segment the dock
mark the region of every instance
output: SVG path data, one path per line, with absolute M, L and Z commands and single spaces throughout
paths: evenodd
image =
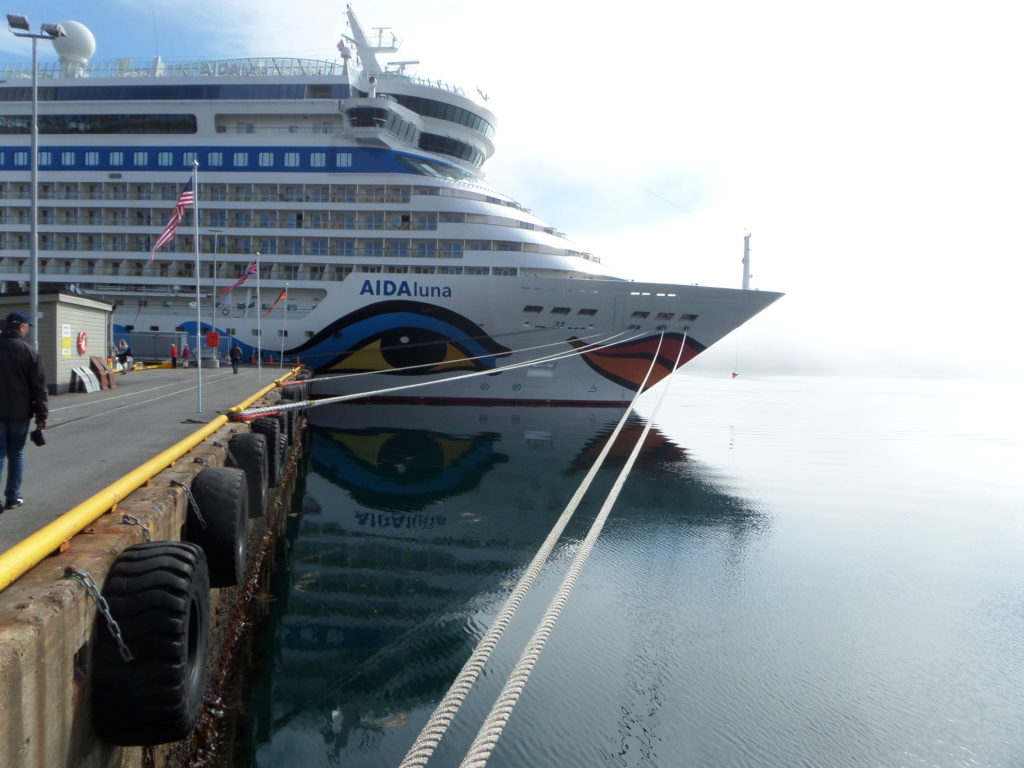
M 144 461 L 197 430 L 196 429 L 289 370 L 269 367 L 242 366 L 236 376 L 229 367 L 202 369 L 202 412 L 197 411 L 197 369 L 151 368 L 117 376 L 117 387 L 92 393 L 68 393 L 49 397 L 50 415 L 45 432 L 46 446 L 26 443 L 25 473 L 22 486 L 23 506 L 0 514 L 0 553 L 126 474 Z
M 297 375 L 300 369 L 245 366 L 235 375 L 229 367 L 202 369 L 202 410 L 197 395 L 197 369 L 150 368 L 117 376 L 117 386 L 100 392 L 51 395 L 45 446 L 27 444 L 22 506 L 0 514 L 0 686 L 5 692 L 5 706 L 0 709 L 0 765 L 17 768 L 59 764 L 85 768 L 201 764 L 200 752 L 219 736 L 221 713 L 217 706 L 243 632 L 250 623 L 257 586 L 273 569 L 273 541 L 283 533 L 301 449 L 304 385 L 281 390 L 275 382 Z M 275 408 L 255 421 L 225 419 L 229 410 L 240 404 Z

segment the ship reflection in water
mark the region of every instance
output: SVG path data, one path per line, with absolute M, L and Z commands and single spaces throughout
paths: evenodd
M 259 665 L 246 673 L 231 765 L 396 766 L 608 440 L 621 412 L 608 409 L 501 408 L 350 405 L 313 411 L 306 465 L 292 502 L 296 516 L 285 540 L 268 617 L 262 626 L 254 655 Z M 767 524 L 763 516 L 717 488 L 686 451 L 652 429 L 583 577 L 603 552 L 612 557 L 632 557 L 622 543 L 646 536 L 644 547 L 677 547 L 680 537 L 702 538 L 709 529 L 726 541 L 724 558 L 738 558 Z M 530 598 L 533 617 L 546 604 L 644 427 L 634 416 L 625 428 Z M 550 709 L 511 764 L 541 764 L 545 738 L 557 739 L 565 703 L 551 700 Z M 454 765 L 474 735 L 465 727 L 449 733 L 431 764 Z M 513 643 L 502 643 L 492 662 L 504 676 L 531 630 L 534 617 Z M 474 733 L 494 696 L 469 699 L 456 723 L 465 715 Z M 570 637 L 564 647 L 601 656 L 601 636 Z M 501 685 L 493 673 L 484 676 L 489 690 Z M 579 589 L 602 590 L 601 584 L 581 581 Z M 501 754 L 493 755 L 491 765 L 503 765 Z

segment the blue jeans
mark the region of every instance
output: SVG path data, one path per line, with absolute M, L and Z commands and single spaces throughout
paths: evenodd
M 10 458 L 4 495 L 7 502 L 11 502 L 20 497 L 20 488 L 22 480 L 24 467 L 24 448 L 32 420 L 18 420 L 14 421 L 0 420 L 0 474 L 2 476 L 4 459 Z

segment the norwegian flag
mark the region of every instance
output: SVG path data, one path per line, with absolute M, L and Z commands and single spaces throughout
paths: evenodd
M 180 194 L 175 207 L 165 228 L 151 250 L 150 264 L 152 262 L 157 250 L 174 239 L 177 227 L 183 218 L 185 207 L 195 206 L 195 198 L 191 178 Z

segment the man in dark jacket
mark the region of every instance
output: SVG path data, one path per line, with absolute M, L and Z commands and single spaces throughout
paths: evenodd
M 238 373 L 239 365 L 242 359 L 242 352 L 238 344 L 234 344 L 229 351 L 229 357 L 233 370 L 234 375 Z
M 5 458 L 9 460 L 3 508 L 7 510 L 24 504 L 20 491 L 24 467 L 24 448 L 33 416 L 37 429 L 44 429 L 48 415 L 47 394 L 43 369 L 35 349 L 24 340 L 30 326 L 30 318 L 26 313 L 15 311 L 7 315 L 4 330 L 0 339 L 0 476 Z

